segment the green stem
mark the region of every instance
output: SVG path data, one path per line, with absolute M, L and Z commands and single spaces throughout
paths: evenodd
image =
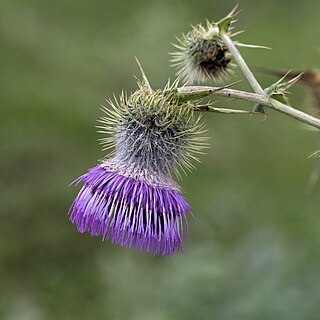
M 234 57 L 237 63 L 241 69 L 250 84 L 254 90 L 257 94 L 265 95 L 265 93 L 263 89 L 258 82 L 249 68 L 245 61 L 242 57 L 238 49 L 234 43 L 226 32 L 221 32 L 220 35 L 225 44 Z
M 220 96 L 245 100 L 250 102 L 257 103 L 278 111 L 284 114 L 316 128 L 320 129 L 320 119 L 314 117 L 292 107 L 275 100 L 268 97 L 264 94 L 259 94 L 242 91 L 228 88 L 224 88 L 204 86 L 186 86 L 177 89 L 177 96 L 181 101 L 185 101 L 197 99 L 213 94 Z
M 250 100 L 256 103 L 260 104 L 278 111 L 298 120 L 320 129 L 320 120 L 301 111 L 291 107 L 274 99 L 270 98 L 260 85 L 249 68 L 236 46 L 229 36 L 227 32 L 221 32 L 220 35 L 226 45 L 234 57 L 242 71 L 254 90 L 259 96 L 255 96 L 251 94 L 234 90 L 229 89 L 224 93 L 228 92 L 229 96 L 237 97 L 241 99 Z

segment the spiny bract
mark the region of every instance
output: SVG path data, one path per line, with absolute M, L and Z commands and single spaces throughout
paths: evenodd
M 154 175 L 158 181 L 160 176 L 169 176 L 173 170 L 179 175 L 178 166 L 183 172 L 185 168 L 189 170 L 193 168 L 192 159 L 199 161 L 197 156 L 206 144 L 206 138 L 200 136 L 204 131 L 204 124 L 200 122 L 201 116 L 195 116 L 194 112 L 195 106 L 190 103 L 180 104 L 174 93 L 176 93 L 177 81 L 170 86 L 169 83 L 164 90 L 151 91 L 148 87 L 140 83 L 138 90 L 128 97 L 123 93 L 118 102 L 107 101 L 112 108 L 102 107 L 107 116 L 101 118 L 100 133 L 106 133 L 110 136 L 100 140 L 106 149 L 115 147 L 115 154 L 111 161 L 118 164 L 123 162 L 123 172 L 129 171 L 133 174 L 143 175 L 148 181 Z

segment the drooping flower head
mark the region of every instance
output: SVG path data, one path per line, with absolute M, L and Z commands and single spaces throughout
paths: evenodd
M 101 132 L 110 136 L 100 139 L 106 148 L 114 148 L 113 153 L 77 180 L 85 183 L 70 208 L 70 219 L 77 227 L 80 232 L 89 232 L 93 235 L 100 236 L 105 240 L 110 239 L 115 243 L 125 246 L 147 251 L 153 254 L 172 255 L 178 249 L 182 249 L 183 229 L 187 227 L 186 214 L 190 213 L 190 206 L 182 195 L 179 187 L 170 174 L 179 167 L 190 169 L 192 165 L 190 159 L 196 158 L 194 154 L 204 145 L 204 139 L 195 135 L 202 132 L 203 125 L 199 123 L 199 118 L 195 117 L 193 111 L 194 107 L 189 103 L 180 103 L 175 94 L 177 83 L 167 87 L 163 90 L 152 91 L 145 77 L 145 82 L 139 83 L 139 89 L 128 97 L 123 93 L 117 102 L 108 101 L 111 107 L 103 107 L 105 114 L 101 119 Z

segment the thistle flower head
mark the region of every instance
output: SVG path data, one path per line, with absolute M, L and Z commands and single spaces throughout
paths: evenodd
M 102 139 L 102 143 L 106 142 L 107 146 L 114 144 L 116 148 L 116 153 L 113 161 L 117 163 L 122 162 L 126 171 L 129 166 L 139 175 L 144 172 L 144 176 L 148 181 L 151 176 L 157 176 L 157 180 L 161 176 L 169 176 L 173 170 L 179 175 L 178 167 L 184 171 L 184 167 L 189 170 L 193 168 L 191 159 L 197 159 L 196 154 L 201 148 L 201 138 L 196 137 L 198 133 L 203 131 L 203 124 L 200 124 L 200 118 L 195 119 L 194 111 L 194 106 L 188 103 L 180 104 L 174 93 L 176 88 L 177 82 L 170 87 L 169 85 L 163 90 L 151 91 L 146 87 L 140 84 L 140 88 L 128 98 L 123 94 L 120 99 L 116 104 L 109 102 L 115 112 L 109 112 L 109 109 L 103 108 L 108 115 L 102 119 L 103 127 L 106 129 L 105 125 L 108 118 L 113 117 L 115 126 L 108 129 L 115 133 L 111 136 L 111 140 L 107 140 Z
M 212 79 L 218 81 L 227 76 L 230 71 L 231 54 L 219 36 L 220 31 L 218 25 L 207 21 L 207 26 L 203 27 L 201 24 L 194 26 L 191 31 L 186 34 L 183 34 L 181 38 L 177 38 L 179 44 L 173 44 L 179 51 L 172 53 L 172 66 L 177 67 L 177 75 L 187 81 L 191 83 L 195 81 L 202 82 Z
M 157 254 L 171 255 L 178 249 L 182 249 L 183 225 L 187 226 L 185 217 L 190 211 L 190 206 L 182 195 L 179 187 L 176 182 L 172 179 L 171 174 L 179 166 L 190 169 L 192 165 L 190 159 L 196 159 L 194 154 L 200 151 L 204 143 L 203 138 L 197 138 L 197 134 L 203 132 L 203 126 L 193 113 L 193 106 L 188 103 L 180 104 L 175 95 L 177 84 L 169 85 L 163 90 L 152 91 L 148 82 L 139 83 L 139 89 L 128 97 L 124 93 L 116 102 L 109 101 L 110 108 L 103 107 L 105 114 L 101 119 L 100 132 L 110 134 L 101 140 L 106 148 L 114 147 L 114 152 L 97 166 L 91 169 L 77 180 L 85 183 L 70 209 L 70 219 L 77 227 L 80 232 L 88 231 L 93 235 L 101 235 L 104 240 L 111 238 L 112 242 Z
M 206 28 L 200 24 L 192 27 L 192 30 L 186 34 L 183 34 L 181 38 L 177 38 L 179 44 L 172 44 L 179 50 L 172 53 L 172 66 L 177 67 L 177 76 L 183 78 L 187 83 L 202 82 L 209 80 L 214 80 L 219 81 L 226 77 L 233 72 L 232 67 L 236 66 L 230 61 L 234 53 L 228 44 L 226 44 L 226 35 L 229 39 L 235 36 L 242 33 L 242 31 L 231 33 L 233 29 L 233 24 L 236 20 L 233 18 L 239 13 L 236 6 L 228 15 L 216 23 L 207 21 Z M 233 41 L 235 45 L 239 47 L 258 48 L 269 48 L 264 46 L 245 44 L 237 41 Z

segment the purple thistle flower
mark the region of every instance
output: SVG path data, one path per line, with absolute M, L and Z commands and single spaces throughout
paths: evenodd
M 106 166 L 97 166 L 88 170 L 86 174 L 79 178 L 85 184 L 70 208 L 70 219 L 77 227 L 79 232 L 89 232 L 94 236 L 102 235 L 103 241 L 111 238 L 113 243 L 117 243 L 121 245 L 150 252 L 154 254 L 171 255 L 178 249 L 182 249 L 182 238 L 183 222 L 186 221 L 185 216 L 190 210 L 190 206 L 175 186 L 163 186 L 151 184 L 143 179 L 137 180 L 131 177 L 122 175 Z
M 149 252 L 153 254 L 172 255 L 178 250 L 182 250 L 183 229 L 187 229 L 187 222 L 186 215 L 190 212 L 191 208 L 181 193 L 179 187 L 171 177 L 171 173 L 179 164 L 189 169 L 193 166 L 188 158 L 196 159 L 193 153 L 198 151 L 205 143 L 203 138 L 196 138 L 195 134 L 200 133 L 203 126 L 199 124 L 199 119 L 194 119 L 192 104 L 180 105 L 174 95 L 176 83 L 172 86 L 167 86 L 164 91 L 152 91 L 143 73 L 145 84 L 139 83 L 139 89 L 128 98 L 122 95 L 119 102 L 115 104 L 109 101 L 112 109 L 103 107 L 107 115 L 101 119 L 102 125 L 102 133 L 107 133 L 111 136 L 101 139 L 106 148 L 115 147 L 114 152 L 99 165 L 88 170 L 88 172 L 76 180 L 84 184 L 69 210 L 70 221 L 76 225 L 79 232 L 89 232 L 94 236 L 101 236 L 103 240 L 111 239 L 112 243 Z

